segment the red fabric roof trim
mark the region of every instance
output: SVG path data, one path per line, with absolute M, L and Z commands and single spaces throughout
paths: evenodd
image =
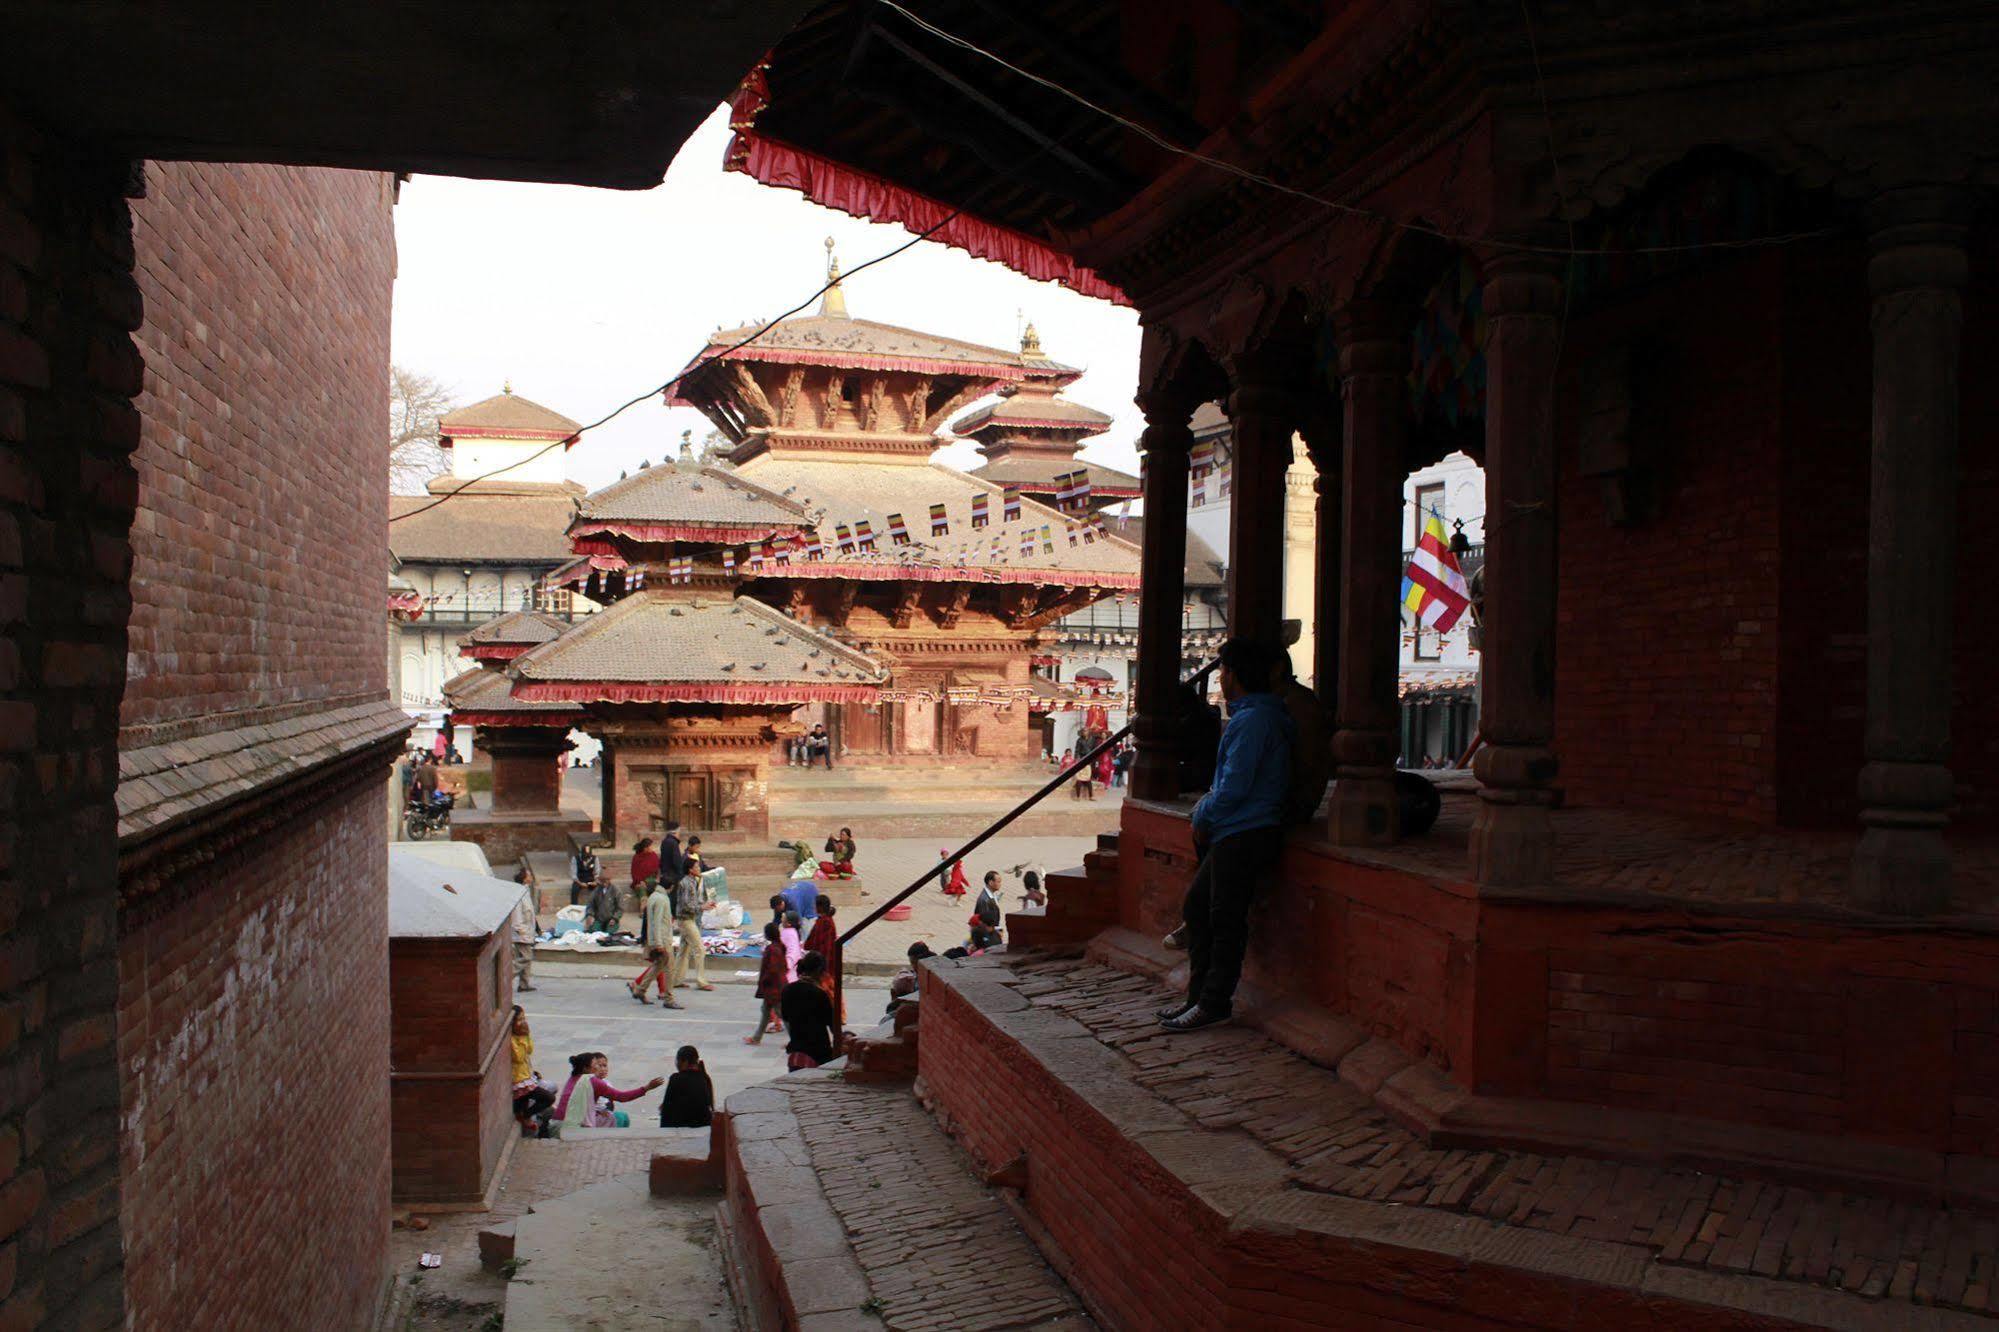
M 561 441 L 568 447 L 573 447 L 580 439 L 579 433 L 545 429 L 474 427 L 462 427 L 439 435 L 439 447 L 449 448 L 453 438 L 498 438 L 507 439 Z
M 460 646 L 460 656 L 484 662 L 505 662 L 523 654 L 536 645 L 523 644 L 483 643 Z
M 451 725 L 518 727 L 522 726 L 571 728 L 578 720 L 582 712 L 579 708 L 575 713 L 552 714 L 541 712 L 494 712 L 471 710 L 450 710 Z
M 611 535 L 638 542 L 657 543 L 676 541 L 731 543 L 764 541 L 782 530 L 806 530 L 810 525 L 802 518 L 796 522 L 780 526 L 683 523 L 645 523 L 614 521 L 585 521 L 574 524 L 571 529 L 572 547 L 578 554 L 613 555 L 617 553 L 608 543 L 589 538 Z
M 994 583 L 1118 589 L 1138 589 L 1140 578 L 1138 574 L 1084 573 L 975 566 L 881 565 L 819 561 L 809 561 L 755 571 L 756 576 L 778 578 L 848 578 L 873 581 L 909 581 Z
M 721 358 L 774 363 L 791 363 L 851 369 L 915 372 L 936 375 L 954 375 L 997 382 L 1040 379 L 1070 384 L 1081 375 L 1075 374 L 1065 379 L 1026 367 L 996 362 L 905 357 L 822 348 L 802 349 L 770 346 L 754 340 L 742 346 L 725 350 L 725 356 L 705 350 L 696 360 L 695 367 Z
M 720 683 L 615 683 L 522 680 L 514 684 L 513 695 L 523 700 L 590 703 L 680 702 L 764 704 L 792 704 L 810 702 L 877 702 L 879 685 L 763 685 Z
M 952 210 L 933 199 L 870 173 L 755 133 L 755 118 L 771 99 L 763 64 L 751 69 L 731 101 L 733 136 L 725 155 L 724 169 L 742 172 L 764 184 L 797 190 L 813 201 L 865 219 L 898 224 L 918 234 L 936 226 L 930 237 L 980 258 L 996 261 L 1032 278 L 1060 283 L 1084 294 L 1122 305 L 1133 304 L 1120 288 L 1041 241 L 1014 230 L 967 215 L 950 216 Z

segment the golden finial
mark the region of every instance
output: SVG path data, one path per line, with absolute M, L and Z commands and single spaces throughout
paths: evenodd
M 1030 319 L 1026 324 L 1021 337 L 1021 345 L 1020 349 L 1023 356 L 1029 356 L 1038 357 L 1043 355 L 1041 344 L 1036 327 Z
M 841 286 L 839 265 L 834 250 L 835 242 L 833 237 L 827 236 L 824 242 L 827 253 L 827 283 L 819 313 L 821 317 L 849 318 L 844 292 Z
M 512 391 L 511 379 L 509 377 L 503 380 L 503 394 L 511 396 Z

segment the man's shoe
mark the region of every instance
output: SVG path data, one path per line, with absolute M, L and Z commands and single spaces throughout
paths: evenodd
M 660 1006 L 664 1009 L 680 1010 L 684 1007 L 675 999 L 669 997 L 662 1000 Z
M 1183 951 L 1187 948 L 1187 926 L 1182 924 L 1164 937 L 1161 944 L 1168 950 Z
M 1156 1015 L 1159 1021 L 1163 1023 L 1171 1022 L 1197 1006 L 1193 1002 L 1181 1001 L 1157 1011 Z
M 651 1003 L 643 992 L 637 987 L 628 983 L 627 987 L 628 991 L 635 1000 L 643 1005 Z
M 1195 1005 L 1176 1017 L 1162 1021 L 1162 1027 L 1171 1032 L 1190 1032 L 1228 1022 L 1231 1015 Z
M 516 987 L 517 992 L 534 992 L 537 988 L 530 984 L 523 983 Z

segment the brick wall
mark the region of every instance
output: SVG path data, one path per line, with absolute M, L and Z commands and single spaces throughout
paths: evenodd
M 388 1230 L 388 984 L 385 895 L 376 889 L 385 851 L 376 787 L 362 783 L 319 810 L 302 811 L 291 827 L 162 894 L 138 917 L 127 915 L 120 944 L 118 1059 L 123 1069 L 121 1134 L 129 1307 L 136 1326 L 345 1327 L 363 1323 L 380 1289 Z
M 394 264 L 390 177 L 381 174 L 254 165 L 148 163 L 145 197 L 132 204 L 140 283 L 145 301 L 144 440 L 137 459 L 143 505 L 133 527 L 131 675 L 121 710 L 126 728 L 199 717 L 238 726 L 245 711 L 340 696 L 375 696 L 383 687 L 380 641 L 386 558 L 389 307 Z
M 1665 442 L 1663 504 L 1658 519 L 1625 528 L 1608 523 L 1597 481 L 1580 476 L 1574 440 L 1564 442 L 1558 498 L 1561 522 L 1555 749 L 1561 761 L 1561 782 L 1573 803 L 1626 806 L 1770 821 L 1777 812 L 1774 721 L 1778 684 L 1778 595 L 1782 266 L 1772 255 L 1669 284 L 1571 324 L 1568 344 L 1579 349 L 1637 339 L 1639 402 L 1634 428 Z
M 397 940 L 391 945 L 389 978 L 392 1028 L 391 1064 L 395 1073 L 431 1076 L 393 1079 L 391 1129 L 396 1202 L 461 1201 L 482 1196 L 514 1131 L 511 1107 L 511 1067 L 504 1040 L 513 1001 L 513 975 L 505 926 L 484 940 Z
M 115 992 L 117 707 L 125 653 L 129 527 L 133 512 L 139 357 L 128 333 L 139 321 L 122 163 L 93 162 L 67 143 L 45 138 L 0 102 L 0 626 L 0 980 L 0 1326 L 115 1326 L 122 1318 L 122 1272 L 117 1218 Z

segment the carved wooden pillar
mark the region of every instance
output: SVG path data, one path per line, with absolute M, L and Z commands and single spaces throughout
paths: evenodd
M 1303 431 L 1307 450 L 1317 471 L 1315 511 L 1316 573 L 1314 588 L 1314 659 L 1310 664 L 1314 689 L 1328 706 L 1336 699 L 1338 680 L 1342 562 L 1342 412 L 1330 408 L 1310 413 Z M 1294 662 L 1294 669 L 1308 664 Z
M 1863 829 L 1853 868 L 1855 904 L 1881 911 L 1919 915 L 1944 909 L 1950 897 L 1951 859 L 1943 838 L 1954 787 L 1948 766 L 1952 685 L 1952 626 L 1962 292 L 1967 276 L 1965 237 L 1968 203 L 1960 189 L 1924 188 L 1892 191 L 1870 207 L 1873 352 L 1873 407 L 1868 597 L 1868 673 L 1865 759 L 1859 782 Z
M 1191 406 L 1179 401 L 1162 401 L 1146 405 L 1148 424 L 1140 442 L 1146 457 L 1136 713 L 1133 723 L 1137 752 L 1130 780 L 1132 796 L 1168 801 L 1179 795 L 1179 745 L 1176 703 L 1180 681 L 1185 569 Z
M 1528 886 L 1546 883 L 1551 878 L 1553 841 L 1550 814 L 1557 763 L 1552 751 L 1556 595 L 1553 416 L 1561 298 L 1557 262 L 1541 254 L 1505 254 L 1486 263 L 1482 298 L 1488 322 L 1485 474 L 1487 509 L 1482 636 L 1482 726 L 1487 743 L 1475 760 L 1481 799 L 1470 845 L 1472 878 L 1484 886 Z
M 1349 306 L 1336 317 L 1343 407 L 1340 543 L 1340 630 L 1334 784 L 1328 822 L 1328 837 L 1338 845 L 1375 845 L 1393 841 L 1400 832 L 1394 781 L 1397 734 L 1401 498 L 1405 467 L 1407 324 L 1387 306 L 1369 302 Z
M 1291 440 L 1296 418 L 1296 401 L 1291 393 L 1266 378 L 1258 367 L 1240 369 L 1228 403 L 1233 440 L 1231 460 L 1232 477 L 1228 609 L 1229 634 L 1280 647 L 1283 612 L 1283 530 L 1285 475 L 1293 456 Z

